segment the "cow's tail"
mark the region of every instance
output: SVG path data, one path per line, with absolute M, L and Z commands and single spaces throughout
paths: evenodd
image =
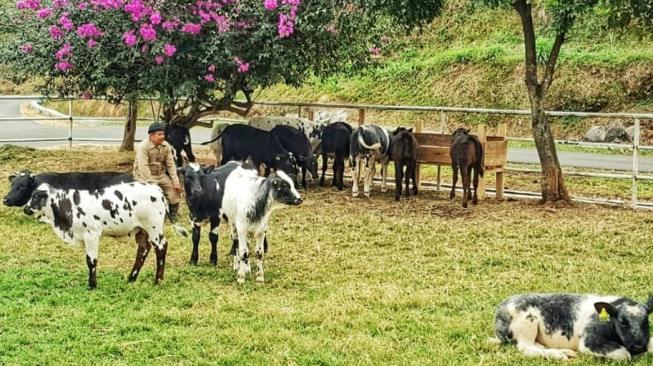
M 200 143 L 200 145 L 206 145 L 216 141 L 221 138 L 224 133 L 226 129 L 219 134 L 219 135 L 214 138 L 211 139 L 211 140 Z
M 376 141 L 365 141 L 365 135 L 368 130 L 364 127 L 366 126 L 363 126 L 359 127 L 358 139 L 359 145 L 368 150 L 377 150 L 381 149 L 382 145 L 378 139 L 373 139 Z M 371 138 L 372 137 L 376 137 L 376 134 L 372 134 Z
M 189 235 L 188 230 L 183 227 L 175 222 L 170 215 L 169 209 L 167 207 L 166 209 L 166 216 L 171 223 L 172 223 L 175 233 L 183 237 L 188 237 Z
M 476 145 L 476 169 L 478 169 L 479 174 L 482 178 L 484 175 L 484 151 L 483 146 L 480 142 L 476 137 L 474 137 L 474 141 Z

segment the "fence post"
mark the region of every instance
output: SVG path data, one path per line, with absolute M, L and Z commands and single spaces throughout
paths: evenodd
M 68 138 L 69 142 L 69 148 L 72 148 L 73 136 L 73 99 L 71 99 L 73 98 L 69 99 L 68 107 L 69 127 L 69 134 Z
M 638 204 L 638 184 L 637 180 L 638 174 L 638 162 L 639 152 L 640 130 L 640 123 L 639 119 L 635 119 L 634 129 L 633 134 L 633 155 L 632 178 L 632 185 L 631 189 L 632 193 L 631 204 L 632 208 L 636 208 Z
M 447 129 L 447 121 L 446 114 L 444 111 L 440 111 L 440 132 L 441 134 L 445 134 Z
M 504 177 L 505 173 L 507 156 L 502 163 L 502 165 L 495 174 L 496 184 L 496 191 L 495 198 L 498 200 L 503 200 L 504 182 Z M 507 125 L 504 121 L 498 124 L 497 131 L 497 136 L 503 137 L 505 141 L 507 133 Z
M 486 142 L 487 138 L 486 125 L 484 124 L 479 124 L 477 130 L 477 136 L 482 146 L 483 151 L 485 151 Z M 485 197 L 485 180 L 484 176 L 480 176 L 478 184 L 478 199 L 483 200 Z M 485 163 L 484 161 L 480 163 L 482 163 L 484 168 Z
M 309 109 L 307 115 L 307 119 L 309 119 L 311 121 L 315 120 L 314 119 L 314 111 L 313 109 Z
M 365 117 L 366 111 L 365 109 L 359 109 L 358 112 L 358 121 L 359 127 L 363 125 L 364 125 L 365 121 Z
M 302 118 L 302 106 L 299 106 L 298 109 L 298 117 L 301 118 Z
M 421 164 L 417 162 L 416 166 L 416 170 L 415 174 L 416 182 L 413 183 L 417 185 L 417 186 L 420 191 L 421 189 L 421 180 L 420 176 L 421 170 Z M 423 121 L 420 119 L 418 119 L 415 124 L 415 133 L 421 133 L 423 129 Z

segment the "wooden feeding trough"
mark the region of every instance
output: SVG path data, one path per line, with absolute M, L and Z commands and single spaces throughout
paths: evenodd
M 494 173 L 496 178 L 496 199 L 503 199 L 504 181 L 504 175 L 507 158 L 506 124 L 502 123 L 498 125 L 496 135 L 487 135 L 487 130 L 484 124 L 479 125 L 475 134 L 479 138 L 484 150 L 484 176 L 488 174 Z M 422 131 L 421 124 L 417 124 L 416 129 L 415 136 L 418 142 L 418 149 L 419 153 L 418 158 L 417 181 L 419 186 L 420 178 L 420 169 L 422 164 L 437 165 L 437 188 L 440 189 L 441 181 L 440 170 L 442 165 L 451 166 L 450 148 L 452 140 L 452 134 L 444 134 L 426 131 Z M 482 200 L 485 196 L 485 177 L 479 177 L 478 196 Z M 458 180 L 459 184 L 462 184 L 462 180 Z

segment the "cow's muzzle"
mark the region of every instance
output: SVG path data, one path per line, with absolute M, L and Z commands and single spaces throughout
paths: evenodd
M 30 207 L 26 206 L 23 208 L 23 212 L 27 215 L 31 215 L 30 216 L 34 214 L 34 212 Z

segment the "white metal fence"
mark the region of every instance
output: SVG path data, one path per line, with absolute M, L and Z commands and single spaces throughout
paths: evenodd
M 640 150 L 653 150 L 653 146 L 640 146 L 640 120 L 653 120 L 653 113 L 614 113 L 559 111 L 547 111 L 546 115 L 552 117 L 603 118 L 609 119 L 630 120 L 634 122 L 633 140 L 632 144 L 602 143 L 596 143 L 568 140 L 556 140 L 556 144 L 576 145 L 582 148 L 599 148 L 632 149 L 632 168 L 629 174 L 588 173 L 580 172 L 565 172 L 564 175 L 572 175 L 616 179 L 626 179 L 631 180 L 631 202 L 626 202 L 607 200 L 603 203 L 628 205 L 634 208 L 653 208 L 653 203 L 643 202 L 638 202 L 638 181 L 653 181 L 653 176 L 646 176 L 640 175 L 638 166 Z M 312 117 L 312 112 L 316 109 L 346 109 L 358 111 L 358 124 L 364 124 L 367 110 L 385 111 L 438 112 L 441 126 L 446 125 L 447 114 L 470 114 L 516 116 L 530 116 L 531 112 L 527 110 L 513 110 L 478 108 L 447 107 L 439 106 L 411 106 L 389 105 L 331 103 L 309 103 L 266 101 L 254 103 L 259 106 L 288 107 L 297 108 L 297 115 L 307 117 Z M 122 139 L 77 137 L 74 136 L 74 121 L 94 120 L 111 121 L 124 121 L 125 117 L 82 117 L 73 115 L 73 102 L 81 98 L 57 98 L 58 101 L 68 101 L 68 114 L 59 116 L 37 117 L 10 117 L 0 118 L 0 122 L 17 121 L 34 121 L 47 120 L 68 122 L 68 136 L 59 138 L 28 138 L 0 139 L 0 143 L 41 142 L 68 142 L 72 146 L 73 141 L 88 142 L 121 142 Z M 0 96 L 0 101 L 7 100 L 42 100 L 44 96 L 37 95 L 33 96 Z M 509 168 L 508 171 L 539 173 L 539 170 Z M 533 138 L 523 138 L 507 137 L 513 141 L 533 141 Z M 209 125 L 214 121 L 236 121 L 228 119 L 207 119 Z M 537 193 L 531 192 L 520 192 L 528 196 Z M 150 119 L 139 118 L 138 121 L 149 121 Z M 153 99 L 141 99 L 149 102 Z M 588 200 L 578 199 L 585 202 Z

